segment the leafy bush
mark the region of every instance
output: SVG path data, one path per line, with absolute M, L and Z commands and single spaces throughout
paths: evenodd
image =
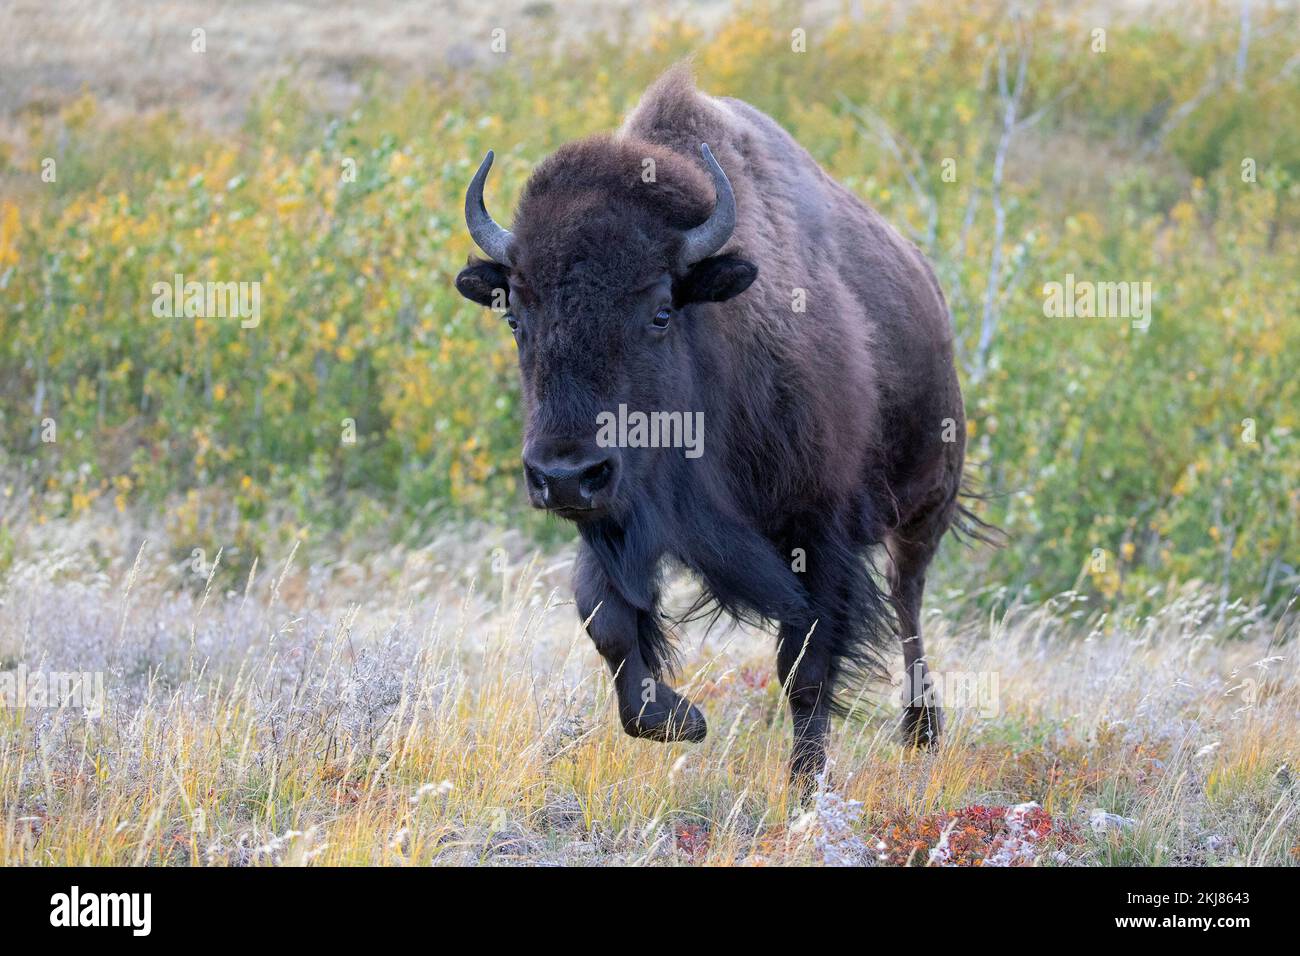
M 380 83 L 350 116 L 325 117 L 287 86 L 254 103 L 238 136 L 194 131 L 172 114 L 108 120 L 88 97 L 32 125 L 24 145 L 5 154 L 0 222 L 0 429 L 4 467 L 39 516 L 73 513 L 108 499 L 120 508 L 168 503 L 171 520 L 198 535 L 225 520 L 254 538 L 271 518 L 344 527 L 385 518 L 419 528 L 454 516 L 523 521 L 517 475 L 519 424 L 512 343 L 500 325 L 455 294 L 451 280 L 472 249 L 460 215 L 464 187 L 487 147 L 498 150 L 490 203 L 504 215 L 534 163 L 565 140 L 614 127 L 648 83 L 671 62 L 692 54 L 702 89 L 745 98 L 780 120 L 830 171 L 914 238 L 933 259 L 952 306 L 964 370 L 974 468 L 993 497 L 983 512 L 1012 535 L 1012 545 L 986 558 L 986 580 L 1047 593 L 1079 583 L 1109 596 L 1168 578 L 1205 578 L 1234 593 L 1281 602 L 1296 584 L 1300 478 L 1296 205 L 1300 143 L 1290 117 L 1300 111 L 1294 11 L 1258 10 L 1245 70 L 1238 73 L 1236 12 L 1215 5 L 1106 26 L 1105 53 L 1084 16 L 1044 5 L 1016 20 L 998 3 L 929 1 L 805 26 L 807 53 L 791 50 L 797 17 L 781 6 L 742 10 L 708 36 L 683 23 L 663 22 L 650 38 L 594 39 L 562 53 L 512 54 L 508 68 L 435 77 L 420 87 L 391 92 Z M 1070 274 L 1093 281 L 1149 281 L 1156 297 L 1149 329 L 1122 319 L 1046 318 L 1043 287 Z M 154 318 L 152 286 L 179 273 L 192 280 L 261 282 L 261 320 Z M 1012 136 L 1003 137 L 1021 56 L 1025 61 Z M 56 158 L 58 182 L 40 183 L 40 161 Z M 42 442 L 45 419 L 54 419 L 58 441 Z

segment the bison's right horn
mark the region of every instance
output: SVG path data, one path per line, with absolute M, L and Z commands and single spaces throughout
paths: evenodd
M 494 152 L 489 150 L 469 186 L 465 200 L 465 215 L 470 234 L 477 245 L 494 261 L 502 265 L 510 266 L 509 248 L 513 239 L 513 234 L 496 223 L 486 210 L 483 195 L 485 181 L 494 159 Z
M 701 144 L 701 153 L 713 178 L 716 196 L 715 206 L 707 221 L 686 231 L 681 256 L 683 266 L 689 266 L 717 252 L 730 239 L 736 224 L 736 205 L 733 190 L 725 173 L 711 152 L 707 144 Z

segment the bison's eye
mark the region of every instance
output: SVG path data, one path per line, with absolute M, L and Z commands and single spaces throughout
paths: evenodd
M 505 319 L 512 332 L 518 332 L 519 324 L 518 320 L 513 313 L 506 313 Z
M 665 329 L 669 324 L 672 314 L 671 309 L 664 307 L 657 311 L 652 321 L 653 326 L 657 329 Z

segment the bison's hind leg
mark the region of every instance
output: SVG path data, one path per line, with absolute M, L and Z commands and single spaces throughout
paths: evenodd
M 942 727 L 942 718 L 938 698 L 933 686 L 921 631 L 921 614 L 926 578 L 926 571 L 953 516 L 952 503 L 927 513 L 904 528 L 891 533 L 886 541 L 889 558 L 889 582 L 904 662 L 903 693 L 903 712 L 900 727 L 900 738 L 905 745 L 930 749 L 936 747 Z

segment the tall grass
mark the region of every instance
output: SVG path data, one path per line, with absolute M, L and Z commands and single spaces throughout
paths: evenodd
M 509 863 L 875 863 L 914 837 L 911 823 L 976 806 L 1037 802 L 1053 819 L 1052 836 L 1023 861 L 1044 864 L 1294 864 L 1300 851 L 1300 797 L 1292 777 L 1300 749 L 1300 686 L 1279 626 L 1243 604 L 1225 609 L 1215 597 L 1190 588 L 1159 595 L 1162 610 L 1149 616 L 1081 610 L 1087 599 L 1070 593 L 1037 607 L 1013 606 L 990 622 L 972 606 L 936 604 L 926 622 L 938 672 L 973 671 L 997 681 L 996 709 L 950 708 L 949 731 L 937 753 L 918 755 L 893 743 L 896 690 L 883 688 L 834 733 L 831 773 L 811 808 L 796 808 L 785 782 L 790 727 L 772 670 L 772 638 L 741 629 L 681 634 L 688 658 L 681 685 L 706 711 L 712 734 L 702 745 L 657 746 L 622 736 L 604 671 L 563 594 L 568 558 L 531 558 L 521 541 L 504 541 L 496 555 L 455 539 L 328 568 L 282 559 L 258 569 L 242 588 L 206 592 L 176 583 L 191 571 L 167 567 L 165 541 L 126 545 L 130 536 L 83 521 L 45 533 L 38 556 L 22 559 L 4 586 L 0 668 L 104 671 L 109 703 L 98 720 L 64 708 L 0 711 L 0 863 L 191 865 Z
M 167 509 L 179 553 L 225 546 L 230 582 L 243 578 L 259 548 L 279 549 L 300 525 L 335 528 L 346 538 L 399 528 L 414 542 L 451 519 L 526 524 L 518 488 L 519 409 L 511 337 L 451 287 L 472 246 L 462 223 L 462 190 L 487 147 L 497 149 L 491 204 L 504 219 L 533 165 L 566 139 L 615 128 L 647 84 L 671 62 L 692 55 L 703 89 L 747 99 L 776 117 L 837 177 L 917 241 L 934 262 L 954 313 L 976 472 L 993 497 L 987 515 L 1012 533 L 1013 545 L 991 556 L 980 577 L 1043 598 L 1070 587 L 1133 600 L 1173 577 L 1281 608 L 1295 591 L 1300 517 L 1297 236 L 1300 142 L 1285 118 L 1300 109 L 1296 10 L 1258 6 L 1245 61 L 1240 60 L 1238 10 L 1227 4 L 1076 10 L 1071 4 L 1033 4 L 1018 15 L 998 0 L 925 0 L 818 18 L 779 4 L 739 8 L 704 31 L 686 19 L 551 44 L 543 15 L 512 21 L 510 55 L 399 85 L 378 68 L 353 108 L 336 113 L 285 81 L 246 105 L 240 129 L 211 131 L 185 114 L 101 115 L 93 93 L 27 121 L 23 136 L 0 151 L 0 428 L 7 511 L 76 515 L 97 503 Z M 229 319 L 154 318 L 152 285 L 180 274 L 197 281 L 261 281 L 263 321 L 254 329 Z M 1148 329 L 1121 318 L 1067 319 L 1044 316 L 1044 286 L 1072 275 L 1089 282 L 1150 281 L 1155 298 Z M 1026 73 L 1008 137 L 1008 99 L 1022 54 Z M 41 181 L 44 159 L 57 161 L 57 181 Z M 792 49 L 793 29 L 806 31 L 806 53 Z

